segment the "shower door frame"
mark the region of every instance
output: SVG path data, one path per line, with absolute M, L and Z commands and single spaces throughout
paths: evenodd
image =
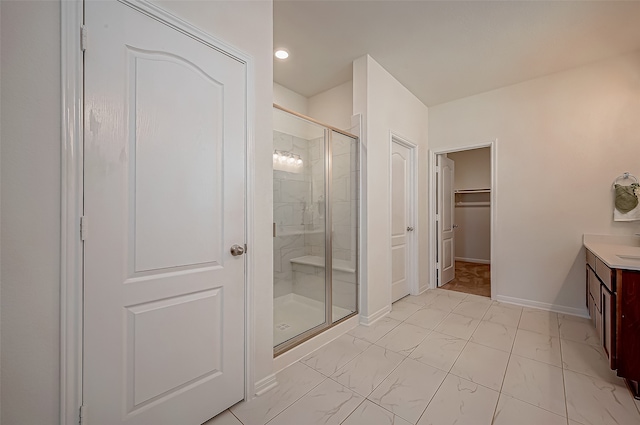
M 360 196 L 359 191 L 360 169 L 360 137 L 339 129 L 274 103 L 273 108 L 298 118 L 324 127 L 324 146 L 325 228 L 325 322 L 310 329 L 274 347 L 274 358 L 331 328 L 359 314 L 359 252 Z M 356 209 L 355 220 L 355 311 L 333 322 L 333 252 L 332 229 L 332 202 L 331 198 L 332 190 L 332 132 L 338 133 L 355 140 L 355 153 L 356 189 L 358 195 L 354 204 Z

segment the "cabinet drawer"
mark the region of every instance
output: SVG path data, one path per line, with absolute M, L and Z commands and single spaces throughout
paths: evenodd
M 607 287 L 611 292 L 615 292 L 615 287 L 614 282 L 615 282 L 612 278 L 612 272 L 610 268 L 601 260 L 596 257 L 596 266 L 595 270 L 598 277 Z
M 589 266 L 593 269 L 595 270 L 596 266 L 596 257 L 592 252 L 587 249 L 586 252 L 586 261 Z

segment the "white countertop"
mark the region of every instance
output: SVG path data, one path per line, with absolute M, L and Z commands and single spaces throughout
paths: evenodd
M 640 271 L 640 237 L 631 235 L 627 236 L 607 235 L 589 235 L 585 234 L 583 238 L 584 246 L 604 262 L 608 267 L 619 269 L 636 270 Z

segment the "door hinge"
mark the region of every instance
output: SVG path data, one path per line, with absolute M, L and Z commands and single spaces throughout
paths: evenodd
M 88 234 L 88 222 L 86 217 L 81 215 L 80 220 L 80 237 L 82 241 L 86 241 Z
M 440 216 L 437 212 L 436 215 L 436 221 L 440 221 Z
M 440 166 L 438 165 L 435 166 L 436 173 L 440 172 Z
M 85 405 L 81 405 L 79 411 L 79 425 L 88 425 L 88 417 L 87 406 Z
M 85 25 L 82 25 L 80 29 L 80 47 L 82 52 L 86 51 L 87 47 L 87 29 Z
M 246 255 L 248 250 L 247 249 L 247 244 L 244 244 L 244 252 Z

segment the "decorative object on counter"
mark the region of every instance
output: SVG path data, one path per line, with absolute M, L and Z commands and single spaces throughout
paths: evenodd
M 628 172 L 625 172 L 614 180 L 613 186 L 615 193 L 614 221 L 629 221 L 640 220 L 640 209 L 638 206 L 638 189 L 640 186 L 636 177 Z M 630 185 L 625 185 L 617 184 L 618 180 L 634 180 Z

